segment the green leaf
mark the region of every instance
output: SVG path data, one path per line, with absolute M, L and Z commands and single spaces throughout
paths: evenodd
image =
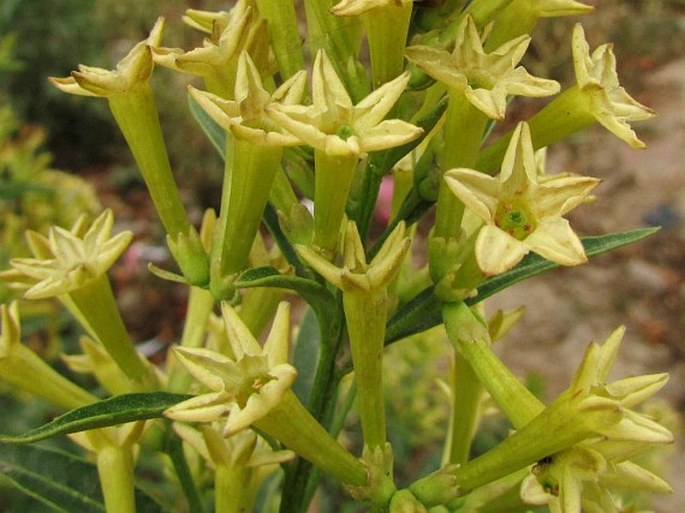
M 66 452 L 39 446 L 20 446 L 0 445 L 0 465 L 3 477 L 26 494 L 56 511 L 64 513 L 105 513 L 105 508 L 96 467 L 82 459 Z M 138 513 L 160 513 L 165 510 L 153 499 L 137 488 L 136 493 L 136 509 Z
M 234 282 L 234 286 L 238 288 L 270 287 L 290 289 L 295 291 L 313 307 L 317 314 L 327 315 L 334 302 L 334 298 L 330 292 L 323 286 L 317 282 L 302 277 L 282 274 L 276 268 L 269 266 L 249 269 L 240 274 Z
M 72 410 L 56 418 L 52 421 L 40 427 L 17 436 L 0 435 L 0 442 L 7 444 L 22 444 L 29 443 L 60 435 L 120 424 L 133 421 L 151 419 L 161 417 L 166 409 L 192 396 L 187 395 L 158 392 L 139 393 L 116 396 L 96 403 Z
M 298 376 L 292 387 L 293 390 L 303 404 L 308 404 L 314 382 L 320 356 L 320 332 L 319 323 L 313 310 L 310 308 L 305 312 L 300 324 L 293 355 L 293 364 L 298 371 Z
M 386 331 L 386 345 L 401 339 L 434 327 L 442 322 L 440 300 L 434 295 L 432 286 L 423 291 L 395 312 L 390 319 Z M 531 253 L 526 256 L 518 265 L 509 271 L 486 280 L 479 286 L 477 295 L 466 300 L 466 304 L 473 305 L 521 281 L 558 267 L 558 264 Z M 656 232 L 660 229 L 652 227 L 591 237 L 581 238 L 587 256 L 590 258 L 638 241 Z
M 189 94 L 188 96 L 188 102 L 191 113 L 200 126 L 203 131 L 224 161 L 226 157 L 226 135 L 225 130 L 212 119 Z

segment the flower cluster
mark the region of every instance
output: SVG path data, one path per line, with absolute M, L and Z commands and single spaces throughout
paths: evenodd
M 591 343 L 568 389 L 547 404 L 528 389 L 492 348 L 522 314 L 521 308 L 485 319 L 485 298 L 547 268 L 585 264 L 590 256 L 642 238 L 648 231 L 608 234 L 584 241 L 564 216 L 591 200 L 599 179 L 565 172 L 547 174 L 543 160 L 547 147 L 597 122 L 633 148 L 645 147 L 630 124 L 655 114 L 630 96 L 619 83 L 611 44 L 590 51 L 582 26 L 576 23 L 569 47 L 576 82 L 568 86 L 530 73 L 523 65 L 539 18 L 587 14 L 594 8 L 577 0 L 449 0 L 442 2 L 388 0 L 237 0 L 228 12 L 186 11 L 183 22 L 205 35 L 200 46 L 187 50 L 162 46 L 164 19 L 111 70 L 81 65 L 69 77 L 50 80 L 62 92 L 105 99 L 143 177 L 179 271 L 149 267 L 156 276 L 189 286 L 183 331 L 158 366 L 140 354 L 122 318 L 107 274 L 135 236 L 116 227 L 111 209 L 90 222 L 84 215 L 69 228 L 54 226 L 46 234 L 26 233 L 32 257 L 12 258 L 0 277 L 23 291 L 23 301 L 58 299 L 82 328 L 78 353 L 59 355 L 71 372 L 88 374 L 93 394 L 65 377 L 21 340 L 18 302 L 0 306 L 0 379 L 10 386 L 70 411 L 24 436 L 0 435 L 0 444 L 14 444 L 65 433 L 90 453 L 94 467 L 78 461 L 79 468 L 99 477 L 103 495 L 91 498 L 80 476 L 65 475 L 63 483 L 22 452 L 0 451 L 2 473 L 57 509 L 131 513 L 159 508 L 137 485 L 136 465 L 145 457 L 145 473 L 180 486 L 159 485 L 154 494 L 187 511 L 308 511 L 312 498 L 348 511 L 341 492 L 329 497 L 335 479 L 352 501 L 364 502 L 372 512 L 525 511 L 544 505 L 554 513 L 617 513 L 631 508 L 626 488 L 655 493 L 670 493 L 670 486 L 639 459 L 674 440 L 670 430 L 639 408 L 668 382 L 664 373 L 608 381 L 624 332 L 620 327 L 601 345 Z M 224 161 L 218 208 L 207 208 L 199 228 L 188 214 L 168 156 L 151 80 L 156 65 L 204 81 L 187 87 L 189 109 Z M 421 422 L 411 422 L 443 437 L 418 449 L 427 465 L 413 466 L 414 442 L 428 437 L 406 435 L 406 415 L 397 415 L 400 399 L 389 389 L 401 385 L 414 394 L 432 394 L 435 388 L 386 378 L 395 364 L 432 380 L 441 376 L 422 359 L 430 352 L 433 362 L 451 362 L 452 379 L 442 380 L 451 413 L 421 410 L 440 408 L 442 397 L 416 397 Z M 482 418 L 497 408 L 514 429 L 475 452 L 472 446 Z M 520 97 L 553 97 L 535 113 L 508 107 Z M 415 351 L 418 332 L 432 350 Z M 321 472 L 330 478 L 316 495 Z M 391 359 L 386 358 L 387 345 L 397 343 Z M 443 457 L 430 451 L 441 442 Z M 298 326 L 291 330 L 291 304 Z

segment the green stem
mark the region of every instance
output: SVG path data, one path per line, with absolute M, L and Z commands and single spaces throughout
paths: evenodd
M 479 28 L 483 28 L 504 8 L 514 0 L 477 0 L 469 3 L 469 5 L 464 9 L 463 14 L 470 14 Z
M 256 427 L 279 441 L 342 483 L 354 486 L 362 486 L 367 484 L 367 473 L 364 465 L 336 441 L 331 436 L 314 418 L 291 391 L 287 390 L 280 403 L 266 416 L 255 422 Z
M 399 3 L 371 9 L 361 16 L 366 30 L 372 69 L 373 85 L 374 89 L 387 82 L 392 80 L 401 74 L 404 68 L 404 52 L 412 11 L 412 2 L 399 2 Z
M 81 407 L 98 401 L 98 399 L 60 374 L 35 353 L 22 343 L 12 344 L 9 356 L 0 357 L 0 375 L 3 381 L 23 390 L 40 397 L 54 404 L 69 410 Z
M 340 377 L 336 367 L 336 359 L 343 342 L 342 315 L 342 308 L 337 308 L 334 314 L 321 310 L 316 312 L 320 327 L 321 351 L 308 403 L 308 410 L 316 420 L 324 426 L 328 426 L 328 420 L 336 404 L 336 391 L 338 387 Z M 312 471 L 310 462 L 299 457 L 287 471 L 285 477 L 284 490 L 281 501 L 280 513 L 295 513 L 305 510 L 308 503 L 315 489 L 319 474 L 316 470 Z
M 188 234 L 190 226 L 169 162 L 153 94 L 149 83 L 129 93 L 111 96 L 108 98 L 110 108 L 119 127 L 124 136 L 145 181 L 155 207 L 167 233 L 174 238 L 180 233 Z
M 472 168 L 475 164 L 485 128 L 488 120 L 487 116 L 471 104 L 460 91 L 450 90 L 449 105 L 447 109 L 444 130 L 445 147 L 443 157 L 443 171 L 458 167 Z M 436 218 L 433 232 L 433 236 L 448 239 L 452 237 L 459 237 L 461 230 L 461 222 L 464 210 L 464 205 L 449 189 L 444 181 L 440 180 L 436 211 Z
M 97 451 L 97 467 L 105 503 L 106 513 L 136 513 L 133 473 L 133 460 L 130 447 L 121 447 L 109 446 Z
M 578 86 L 573 86 L 556 97 L 541 110 L 528 120 L 533 146 L 535 150 L 548 146 L 588 127 L 595 123 L 596 119 L 591 110 L 587 98 Z M 478 157 L 475 168 L 489 174 L 494 174 L 498 172 L 513 132 L 511 131 L 483 150 Z
M 338 0 L 304 0 L 305 13 L 307 22 L 310 50 L 311 55 L 315 56 L 320 49 L 324 50 L 341 78 L 355 103 L 367 96 L 368 92 L 368 83 L 363 66 L 358 63 L 357 57 L 361 44 L 361 21 L 355 17 L 342 17 L 331 15 L 330 10 Z
M 221 464 L 216 466 L 215 475 L 214 491 L 215 503 L 215 513 L 240 513 L 247 511 L 244 507 L 245 495 L 249 490 L 249 477 L 247 469 L 240 465 L 225 465 Z
M 473 371 L 469 363 L 459 352 L 455 350 L 454 378 L 452 404 L 451 432 L 447 449 L 448 463 L 462 464 L 468 461 L 473 437 L 479 421 L 480 405 L 483 393 L 483 388 L 477 376 Z
M 498 405 L 504 412 L 516 428 L 524 426 L 533 418 L 544 410 L 544 405 L 515 377 L 494 352 L 491 345 L 487 329 L 473 313 L 465 303 L 443 303 L 442 310 L 445 325 L 450 341 L 470 365 L 474 373 Z
M 360 291 L 351 292 L 343 291 L 343 301 L 357 387 L 357 398 L 364 443 L 371 449 L 384 446 L 386 441 L 386 426 L 382 379 L 382 363 L 386 323 L 388 308 L 388 292 L 383 286 L 382 290 Z
M 128 378 L 136 382 L 137 386 L 144 390 L 153 390 L 157 388 L 157 380 L 151 367 L 145 364 L 136 350 L 129 336 L 120 314 L 110 283 L 106 275 L 102 275 L 88 285 L 70 292 L 69 296 L 75 306 L 87 322 L 86 329 L 92 330 L 91 335 L 102 344 Z
M 247 267 L 250 250 L 262 219 L 273 181 L 280 163 L 282 148 L 278 146 L 257 146 L 249 142 L 237 139 L 229 133 L 226 138 L 226 158 L 218 229 L 212 247 L 210 274 L 210 290 L 215 299 L 222 300 L 231 299 L 235 292 L 232 286 L 232 280 L 234 275 Z
M 189 292 L 186 317 L 180 342 L 180 345 L 184 347 L 196 348 L 201 347 L 204 341 L 206 333 L 207 323 L 214 304 L 214 298 L 208 290 L 197 287 L 191 287 Z M 173 392 L 187 392 L 193 380 L 189 372 L 181 365 L 176 365 L 169 377 L 168 389 Z

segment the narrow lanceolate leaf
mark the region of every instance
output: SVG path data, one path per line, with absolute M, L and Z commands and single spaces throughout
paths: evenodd
M 105 513 L 105 508 L 96 467 L 80 458 L 65 452 L 38 446 L 20 446 L 0 445 L 0 466 L 3 478 L 31 497 L 58 512 L 67 513 Z M 136 489 L 136 513 L 161 513 L 166 510 L 147 494 Z
M 22 444 L 29 443 L 60 435 L 116 425 L 133 421 L 153 419 L 161 416 L 166 409 L 192 396 L 187 395 L 158 392 L 121 395 L 104 400 L 96 403 L 72 410 L 56 418 L 52 421 L 38 428 L 17 436 L 0 436 L 0 442 L 7 444 Z
M 433 287 L 429 287 L 423 291 L 393 314 L 389 321 L 386 333 L 386 345 L 401 339 L 426 330 L 442 323 L 440 301 L 433 292 Z M 556 263 L 549 261 L 531 252 L 518 265 L 509 271 L 486 280 L 477 289 L 477 295 L 467 300 L 467 304 L 473 305 L 521 281 L 558 267 Z M 590 258 L 638 241 L 656 232 L 659 228 L 647 228 L 609 234 L 601 236 L 587 237 L 581 239 L 586 255 Z
M 202 109 L 194 98 L 190 95 L 188 95 L 188 102 L 191 113 L 202 129 L 223 160 L 225 160 L 226 154 L 226 134 L 224 129 L 219 125 Z

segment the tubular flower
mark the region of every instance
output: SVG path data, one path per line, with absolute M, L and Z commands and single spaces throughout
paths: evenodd
M 619 328 L 613 332 L 603 345 L 591 344 L 586 351 L 583 361 L 569 388 L 561 397 L 568 401 L 582 401 L 592 396 L 602 400 L 614 401 L 621 410 L 622 418 L 618 423 L 599 430 L 600 438 L 590 439 L 543 459 L 531 468 L 532 474 L 524 483 L 521 494 L 525 500 L 538 503 L 547 503 L 553 513 L 580 513 L 580 511 L 617 513 L 622 511 L 617 493 L 622 490 L 639 489 L 654 493 L 667 493 L 672 490 L 665 481 L 631 461 L 633 457 L 640 455 L 657 445 L 672 442 L 673 437 L 670 431 L 650 418 L 631 409 L 661 389 L 669 379 L 667 373 L 632 377 L 606 383 L 622 340 L 624 328 Z
M 219 430 L 208 424 L 203 424 L 199 430 L 176 422 L 173 428 L 180 437 L 208 462 L 215 472 L 215 502 L 217 511 L 252 511 L 261 485 L 266 477 L 278 470 L 280 464 L 293 459 L 295 454 L 288 450 L 275 450 L 261 437 L 249 430 L 241 431 L 230 437 L 223 438 Z
M 635 100 L 620 86 L 616 70 L 616 60 L 611 44 L 604 44 L 598 47 L 590 54 L 589 46 L 586 40 L 582 25 L 578 23 L 574 26 L 572 45 L 574 66 L 578 88 L 586 100 L 590 111 L 599 123 L 632 147 L 641 148 L 645 146 L 643 142 L 638 139 L 634 131 L 630 128 L 629 122 L 649 119 L 655 115 L 653 111 Z
M 367 482 L 365 466 L 335 441 L 298 400 L 291 388 L 297 374 L 296 368 L 287 363 L 289 331 L 289 304 L 284 302 L 280 304 L 271 331 L 263 348 L 259 344 L 233 308 L 224 302 L 222 307 L 232 358 L 207 349 L 175 348 L 175 355 L 199 383 L 209 388 L 209 392 L 182 402 L 166 410 L 165 415 L 173 419 L 194 422 L 212 422 L 228 416 L 222 433 L 226 437 L 242 431 L 253 425 L 278 441 L 348 485 L 361 486 Z
M 289 308 L 287 303 L 282 303 L 279 308 L 277 320 L 264 348 L 259 345 L 233 308 L 224 303 L 222 310 L 234 359 L 209 350 L 179 347 L 175 349 L 176 357 L 198 381 L 210 389 L 210 393 L 204 394 L 180 403 L 167 410 L 166 415 L 174 419 L 201 422 L 210 422 L 229 414 L 224 430 L 224 435 L 229 436 L 245 429 L 275 408 L 294 382 L 297 372 L 287 361 L 288 341 L 288 320 Z
M 316 149 L 332 156 L 346 157 L 353 156 L 363 156 L 368 152 L 377 151 L 401 145 L 413 140 L 420 136 L 424 130 L 400 119 L 384 120 L 408 84 L 409 74 L 405 73 L 378 88 L 354 106 L 348 93 L 325 52 L 318 51 L 313 67 L 312 88 L 313 104 L 309 106 L 274 104 L 267 107 L 268 114 L 282 127 Z
M 33 233 L 30 237 L 32 250 L 36 258 L 14 258 L 9 262 L 17 273 L 4 276 L 29 282 L 30 286 L 23 296 L 28 299 L 39 299 L 57 297 L 88 332 L 95 339 L 103 345 L 123 372 L 139 386 L 148 388 L 156 386 L 157 379 L 152 368 L 137 353 L 123 323 L 106 273 L 130 243 L 132 232 L 122 232 L 110 238 L 114 221 L 112 211 L 107 209 L 87 228 L 82 218 L 69 231 L 56 226 L 51 228 L 47 237 Z
M 82 235 L 77 234 L 81 225 L 77 223 L 71 231 L 55 226 L 50 229 L 47 241 L 47 249 L 51 255 L 40 258 L 20 258 L 10 261 L 13 268 L 36 281 L 25 293 L 26 299 L 40 299 L 68 293 L 84 286 L 104 275 L 128 246 L 133 236 L 131 232 L 126 231 L 110 237 L 114 221 L 112 211 L 108 209 L 103 212 Z
M 64 78 L 51 78 L 50 81 L 59 89 L 67 93 L 85 96 L 102 97 L 111 97 L 130 92 L 141 87 L 146 87 L 152 74 L 154 64 L 149 47 L 158 45 L 161 41 L 164 24 L 164 20 L 159 18 L 147 39 L 136 44 L 131 50 L 116 66 L 115 70 L 107 70 L 102 68 L 83 65 L 79 65 L 78 71 L 73 71 L 70 77 Z
M 241 0 L 226 16 L 218 16 L 214 18 L 198 17 L 194 14 L 187 18 L 191 21 L 199 20 L 201 29 L 206 30 L 211 21 L 211 38 L 204 40 L 202 47 L 194 49 L 188 52 L 175 48 L 152 47 L 154 60 L 159 65 L 203 78 L 209 90 L 223 97 L 232 97 L 239 55 L 244 51 L 248 51 L 259 64 L 261 70 L 267 66 L 269 54 L 265 20 L 259 18 L 254 8 L 250 6 L 248 1 Z
M 556 81 L 538 78 L 531 75 L 521 66 L 516 67 L 524 54 L 530 42 L 530 36 L 523 35 L 505 43 L 490 53 L 486 53 L 483 48 L 483 41 L 471 16 L 465 16 L 458 29 L 454 50 L 450 52 L 422 45 L 406 48 L 406 57 L 433 78 L 444 84 L 453 91 L 462 92 L 469 102 L 492 119 L 504 119 L 508 96 L 515 95 L 534 97 L 543 97 L 557 93 L 561 87 Z
M 539 177 L 527 123 L 520 123 L 516 129 L 508 148 L 498 177 L 491 177 L 480 172 L 461 168 L 447 171 L 444 178 L 452 192 L 486 224 L 481 229 L 476 239 L 475 252 L 478 265 L 485 274 L 492 275 L 501 273 L 516 265 L 530 250 L 562 265 L 576 265 L 586 261 L 584 250 L 578 238 L 562 215 L 579 205 L 598 184 L 598 179 L 580 176 Z

